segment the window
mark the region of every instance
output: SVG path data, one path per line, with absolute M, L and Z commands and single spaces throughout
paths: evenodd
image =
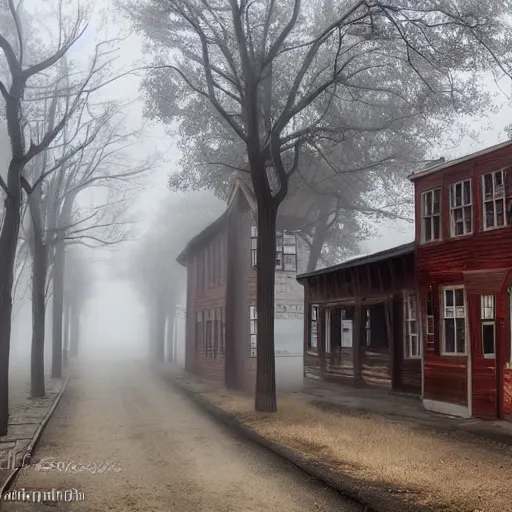
M 482 349 L 483 357 L 487 359 L 495 359 L 495 300 L 494 295 L 481 295 L 481 321 L 482 343 Z
M 441 202 L 441 189 L 437 189 L 430 191 L 422 193 L 422 238 L 423 242 L 427 242 L 440 239 L 440 224 Z
M 295 234 L 283 233 L 278 232 L 276 240 L 276 269 L 288 271 L 296 271 L 297 267 L 296 240 Z
M 484 229 L 504 226 L 506 222 L 505 215 L 505 195 L 504 170 L 488 173 L 482 176 L 483 208 L 483 215 Z
M 257 259 L 257 227 L 255 226 L 251 226 L 251 263 L 252 267 L 256 267 Z
M 221 327 L 219 356 L 222 357 L 225 355 L 226 336 L 225 331 L 225 309 L 221 308 Z
M 196 312 L 196 357 L 204 357 L 205 353 L 205 344 L 203 315 L 203 311 Z
M 295 234 L 276 232 L 276 270 L 296 271 L 297 267 L 296 240 Z M 258 235 L 256 226 L 251 226 L 251 264 L 254 268 L 257 263 L 257 237 Z
M 465 296 L 463 287 L 453 287 L 449 288 L 445 288 L 443 294 L 443 329 L 444 353 L 454 355 L 466 355 L 466 317 Z
M 369 347 L 371 346 L 371 316 L 370 309 L 368 308 L 366 309 L 365 330 L 365 334 L 366 346 Z
M 317 350 L 318 346 L 318 341 L 317 337 L 318 333 L 318 306 L 311 306 L 311 320 L 310 343 L 310 349 Z
M 416 295 L 412 293 L 406 294 L 404 303 L 405 309 L 404 315 L 405 321 L 405 340 L 404 355 L 406 359 L 418 358 L 421 357 L 418 332 L 417 313 L 417 302 Z
M 214 310 L 207 310 L 206 313 L 206 358 L 215 358 L 214 349 Z
M 331 311 L 326 309 L 325 314 L 325 332 L 324 336 L 325 342 L 325 351 L 326 355 L 331 353 Z
M 250 347 L 251 357 L 256 357 L 257 343 L 257 312 L 256 307 L 250 305 Z
M 451 236 L 457 236 L 469 234 L 472 232 L 472 199 L 471 180 L 467 180 L 451 185 L 450 190 L 451 231 Z

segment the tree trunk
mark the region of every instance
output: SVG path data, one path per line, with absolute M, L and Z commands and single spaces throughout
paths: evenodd
M 318 264 L 329 228 L 327 215 L 330 209 L 329 203 L 327 201 L 320 206 L 318 218 L 315 224 L 315 228 L 313 236 L 313 240 L 308 260 L 306 272 L 311 272 L 315 270 Z
M 20 177 L 22 166 L 12 159 L 9 166 L 9 176 L 8 185 L 10 193 L 5 200 L 4 220 L 0 235 L 0 436 L 6 435 L 9 415 L 9 363 L 11 330 L 12 314 L 12 294 L 14 278 L 14 267 L 20 222 L 21 194 L 21 186 Z
M 67 297 L 65 297 L 64 304 L 64 309 L 63 332 L 63 366 L 65 370 L 68 366 L 69 359 L 70 341 L 70 305 L 69 301 Z
M 165 361 L 165 351 L 166 337 L 165 333 L 166 323 L 166 313 L 161 300 L 158 300 L 155 310 L 155 345 L 155 361 L 160 362 Z
M 47 251 L 43 239 L 43 233 L 39 205 L 39 198 L 34 191 L 28 200 L 32 224 L 32 254 L 33 258 L 32 285 L 32 321 L 31 372 L 31 397 L 45 397 L 44 358 L 46 307 L 45 300 L 47 265 Z
M 167 359 L 166 357 L 167 362 L 172 362 L 175 360 L 174 345 L 174 341 L 175 331 L 174 327 L 175 319 L 175 315 L 174 311 L 170 311 L 167 315 L 167 338 L 166 342 L 167 346 Z
M 274 324 L 275 272 L 276 234 L 276 224 L 277 210 L 270 197 L 266 200 L 258 201 L 257 281 L 257 362 L 255 407 L 256 411 L 271 412 L 277 411 L 275 376 Z
M 80 312 L 76 301 L 73 301 L 70 305 L 70 355 L 75 358 L 78 357 L 79 352 L 80 320 Z
M 53 337 L 52 350 L 52 378 L 62 378 L 62 365 L 63 339 L 62 335 L 63 327 L 64 286 L 65 258 L 65 247 L 63 239 L 56 242 L 55 250 L 53 274 L 53 320 L 52 325 L 53 329 L 52 333 Z

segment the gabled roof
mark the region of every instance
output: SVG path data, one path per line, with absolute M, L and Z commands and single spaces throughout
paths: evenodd
M 255 200 L 254 196 L 250 190 L 242 181 L 237 179 L 229 196 L 227 207 L 223 214 L 205 228 L 188 242 L 185 248 L 176 259 L 179 264 L 186 266 L 190 254 L 198 248 L 201 244 L 207 240 L 218 231 L 227 219 L 232 204 L 238 193 L 242 193 L 251 208 L 255 207 Z
M 411 174 L 407 177 L 410 181 L 414 181 L 419 178 L 425 176 L 444 170 L 448 168 L 456 165 L 493 152 L 507 147 L 512 145 L 512 141 L 507 141 L 502 143 L 501 143 L 482 150 L 450 161 L 441 163 L 432 167 Z
M 360 265 L 378 262 L 405 255 L 414 253 L 415 245 L 414 241 L 393 248 L 371 254 L 350 259 L 337 265 L 324 268 L 311 272 L 301 274 L 296 277 L 298 281 L 311 277 L 325 274 L 359 266 Z

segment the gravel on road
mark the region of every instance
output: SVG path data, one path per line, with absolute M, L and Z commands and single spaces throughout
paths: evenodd
M 172 389 L 166 381 L 141 362 L 102 362 L 91 360 L 80 363 L 75 370 L 57 410 L 45 430 L 31 467 L 23 468 L 12 490 L 76 489 L 84 494 L 85 501 L 48 503 L 2 502 L 0 507 L 7 512 L 41 511 L 130 512 L 265 512 L 269 511 L 290 512 L 360 512 L 362 507 L 346 499 L 276 456 L 246 442 L 215 422 L 188 399 Z M 55 464 L 55 469 L 47 470 L 51 465 L 46 458 L 51 458 Z

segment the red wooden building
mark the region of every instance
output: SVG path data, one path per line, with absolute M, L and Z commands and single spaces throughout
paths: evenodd
M 410 175 L 415 187 L 416 221 L 416 268 L 418 291 L 420 299 L 424 350 L 424 404 L 427 409 L 465 417 L 498 418 L 512 419 L 511 319 L 512 251 L 512 142 L 507 142 L 477 153 Z

